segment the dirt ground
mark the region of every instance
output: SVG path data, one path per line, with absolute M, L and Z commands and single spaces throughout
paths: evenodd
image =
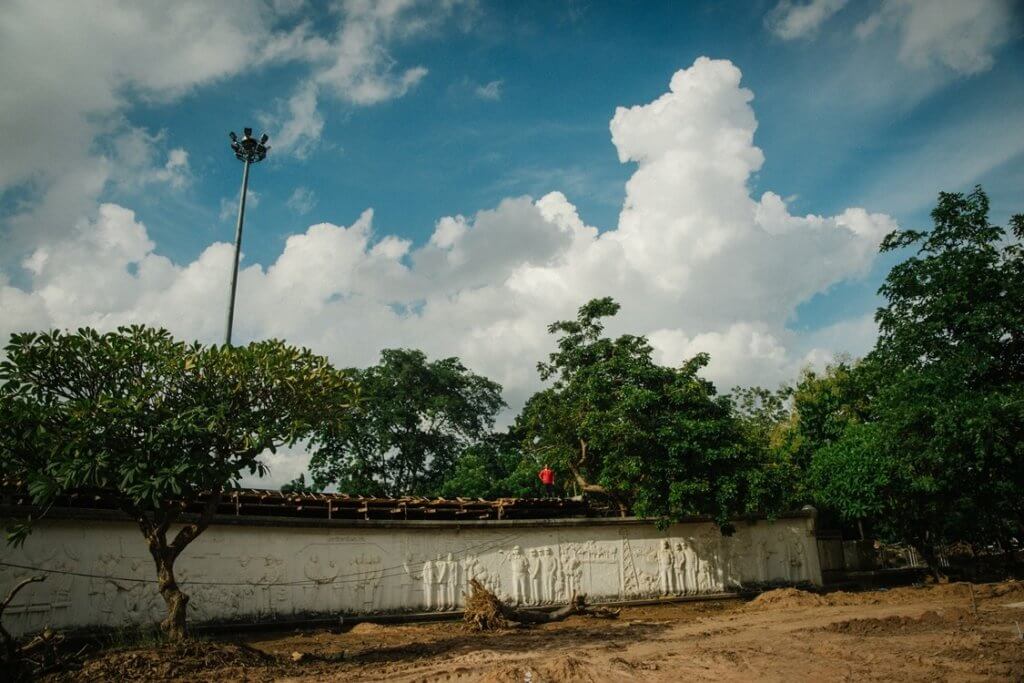
M 855 593 L 812 594 L 791 589 L 770 591 L 749 602 L 731 601 L 674 604 L 626 608 L 617 621 L 572 617 L 564 622 L 491 633 L 474 633 L 458 622 L 392 626 L 359 624 L 343 632 L 323 631 L 260 635 L 228 642 L 197 642 L 185 646 L 109 651 L 90 660 L 80 669 L 51 680 L 388 681 L 539 682 L 550 681 L 1024 681 L 1024 641 L 1018 636 L 1017 623 L 1024 629 L 1024 582 L 995 584 L 955 584 Z

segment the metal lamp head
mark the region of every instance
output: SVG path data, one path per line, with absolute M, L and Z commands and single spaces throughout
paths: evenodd
M 243 128 L 243 138 L 239 141 L 237 136 L 234 132 L 228 133 L 231 140 L 231 147 L 237 159 L 244 162 L 251 163 L 255 163 L 263 160 L 266 156 L 270 148 L 266 143 L 269 139 L 269 134 L 263 133 L 259 140 L 252 136 L 252 128 Z

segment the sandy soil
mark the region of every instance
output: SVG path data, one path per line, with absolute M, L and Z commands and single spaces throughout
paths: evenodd
M 810 594 L 790 589 L 767 592 L 751 602 L 690 603 L 628 608 L 614 621 L 574 617 L 560 623 L 494 633 L 474 633 L 455 622 L 400 626 L 358 625 L 341 634 L 324 631 L 257 636 L 227 644 L 199 643 L 179 648 L 116 651 L 91 659 L 80 671 L 60 677 L 64 680 L 109 680 L 446 681 L 510 682 L 575 681 L 935 681 L 1024 681 L 1024 641 L 1017 636 L 1017 621 L 1024 630 L 1024 583 L 958 584 L 857 593 Z

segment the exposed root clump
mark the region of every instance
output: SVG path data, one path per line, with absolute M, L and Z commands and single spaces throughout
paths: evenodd
M 467 596 L 464 619 L 475 630 L 494 630 L 529 624 L 549 623 L 563 620 L 572 615 L 590 616 L 600 618 L 617 618 L 620 610 L 587 607 L 584 595 L 573 595 L 568 605 L 549 611 L 534 609 L 518 609 L 506 604 L 474 578 L 470 579 L 471 593 Z
M 482 585 L 477 579 L 473 578 L 470 582 L 471 592 L 467 597 L 465 603 L 464 619 L 473 629 L 481 631 L 507 629 L 509 624 L 503 611 L 508 609 L 496 596 Z

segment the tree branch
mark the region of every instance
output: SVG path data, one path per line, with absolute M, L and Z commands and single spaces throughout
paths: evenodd
M 2 638 L 8 664 L 12 664 L 17 655 L 17 650 L 14 640 L 8 631 L 3 627 L 2 620 L 3 613 L 16 596 L 23 588 L 29 584 L 37 582 L 41 582 L 45 580 L 45 576 L 34 576 L 23 580 L 12 589 L 0 605 L 0 640 Z
M 587 457 L 587 443 L 583 438 L 579 438 L 580 446 L 581 456 L 576 465 L 570 462 L 568 464 L 569 469 L 582 493 L 587 493 L 604 496 L 610 500 L 619 508 L 620 516 L 625 517 L 628 511 L 628 507 L 619 495 L 610 491 L 604 486 L 588 482 L 582 473 L 580 468 L 586 463 Z
M 175 558 L 199 535 L 208 527 L 215 515 L 223 494 L 223 490 L 219 488 L 211 492 L 198 521 L 187 525 L 180 529 L 173 540 L 169 545 L 169 549 Z

